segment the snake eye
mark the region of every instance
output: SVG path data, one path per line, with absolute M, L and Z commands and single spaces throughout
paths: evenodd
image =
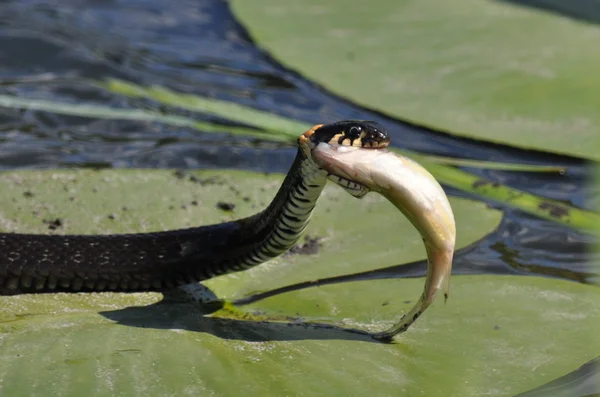
M 348 131 L 347 136 L 349 139 L 354 140 L 359 138 L 361 134 L 362 130 L 363 129 L 359 126 L 352 126 Z

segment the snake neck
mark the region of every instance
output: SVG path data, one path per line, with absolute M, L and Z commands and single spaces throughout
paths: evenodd
M 275 197 L 270 204 L 264 211 L 248 218 L 240 220 L 242 235 L 253 236 L 252 247 L 237 262 L 232 265 L 233 270 L 242 270 L 252 267 L 269 260 L 285 252 L 297 242 L 308 224 L 319 197 L 327 181 L 327 173 L 316 165 L 300 148 L 294 162 Z M 255 243 L 258 235 L 260 243 Z

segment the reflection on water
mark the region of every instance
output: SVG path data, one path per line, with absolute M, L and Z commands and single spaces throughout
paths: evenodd
M 599 195 L 596 187 L 589 183 L 590 167 L 578 159 L 520 150 L 458 138 L 398 121 L 359 107 L 330 94 L 295 73 L 285 69 L 257 48 L 229 13 L 226 2 L 190 0 L 144 2 L 109 0 L 71 0 L 65 1 L 11 0 L 0 3 L 0 94 L 76 103 L 90 103 L 123 108 L 131 107 L 156 108 L 170 112 L 180 112 L 146 100 L 121 98 L 90 86 L 85 79 L 121 78 L 143 84 L 160 84 L 176 90 L 235 102 L 312 123 L 354 118 L 377 120 L 389 129 L 395 146 L 429 153 L 489 160 L 570 166 L 566 175 L 521 173 L 469 169 L 475 173 L 516 188 L 589 208 Z M 295 147 L 169 126 L 154 122 L 97 120 L 35 111 L 0 108 L 0 169 L 83 166 L 114 167 L 240 168 L 253 170 L 286 172 L 294 157 Z M 593 277 L 587 265 L 592 259 L 588 249 L 593 242 L 592 237 L 508 208 L 500 228 L 475 245 L 458 253 L 455 268 L 457 273 L 492 273 L 539 274 L 590 283 Z M 386 269 L 380 273 L 409 277 L 423 274 L 423 267 L 418 265 Z M 215 119 L 206 115 L 193 114 L 200 119 Z M 451 194 L 464 195 L 450 189 Z

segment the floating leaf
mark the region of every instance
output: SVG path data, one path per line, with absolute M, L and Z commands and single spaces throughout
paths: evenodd
M 524 277 L 453 277 L 451 298 L 446 305 L 437 303 L 394 344 L 380 344 L 348 328 L 380 330 L 396 319 L 422 291 L 423 279 L 387 279 L 329 285 L 285 293 L 245 306 L 249 320 L 238 319 L 222 311 L 206 317 L 198 307 L 183 303 L 160 303 L 160 293 L 49 294 L 0 297 L 0 393 L 8 395 L 112 395 L 120 393 L 130 395 L 231 395 L 243 390 L 254 395 L 287 395 L 301 390 L 309 395 L 409 394 L 478 396 L 483 394 L 504 395 L 524 391 L 549 381 L 593 356 L 586 339 L 591 322 L 600 318 L 597 288 L 558 280 Z M 245 172 L 205 171 L 186 174 L 167 171 L 120 170 L 28 171 L 0 174 L 0 228 L 6 231 L 36 232 L 47 231 L 45 220 L 61 218 L 60 233 L 97 233 L 149 231 L 212 223 L 249 215 L 266 207 L 283 177 Z M 425 258 L 419 235 L 393 206 L 374 194 L 358 201 L 334 185 L 327 187 L 306 233 L 319 241 L 313 255 L 290 254 L 250 270 L 209 280 L 205 283 L 221 298 L 233 298 L 306 280 L 382 267 Z M 501 213 L 469 200 L 451 199 L 457 218 L 459 248 L 468 245 L 496 227 Z M 297 321 L 261 322 L 250 320 L 254 311 Z M 234 214 L 217 209 L 218 200 L 236 204 Z
M 597 149 L 597 132 L 600 128 L 600 76 L 598 72 L 600 32 L 598 25 L 584 23 L 501 1 L 462 0 L 450 2 L 442 0 L 407 1 L 381 0 L 366 2 L 358 0 L 321 2 L 314 0 L 283 2 L 275 0 L 242 1 L 231 0 L 231 8 L 259 45 L 269 51 L 280 61 L 327 88 L 360 104 L 420 124 L 459 135 L 524 147 L 573 155 L 599 160 L 600 153 Z

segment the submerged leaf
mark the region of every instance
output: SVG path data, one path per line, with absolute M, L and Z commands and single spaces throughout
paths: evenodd
M 234 121 L 259 126 L 263 129 L 272 132 L 274 139 L 286 138 L 294 142 L 302 132 L 308 128 L 304 123 L 227 101 L 205 98 L 195 95 L 176 92 L 164 87 L 159 86 L 145 87 L 121 80 L 115 79 L 109 79 L 104 82 L 96 82 L 97 85 L 111 92 L 133 98 L 147 98 L 163 104 L 193 111 L 215 115 Z
M 123 109 L 99 105 L 68 103 L 35 99 L 26 99 L 12 96 L 0 95 L 0 107 L 35 110 L 68 115 L 102 119 L 129 120 L 155 122 L 174 126 L 191 128 L 196 130 L 225 133 L 258 138 L 273 141 L 289 141 L 289 138 L 263 131 L 259 129 L 239 126 L 226 126 L 208 122 L 195 120 L 184 116 L 164 114 L 155 111 L 138 109 Z
M 453 166 L 475 168 L 493 170 L 497 170 L 519 172 L 548 173 L 563 173 L 567 171 L 566 167 L 547 165 L 528 164 L 516 163 L 506 163 L 450 157 L 427 154 L 418 154 L 414 152 L 406 150 L 401 150 L 395 149 L 399 152 L 414 158 L 415 160 L 419 159 L 434 163 Z
M 471 192 L 479 196 L 509 205 L 542 218 L 548 219 L 571 227 L 581 229 L 589 233 L 594 232 L 600 223 L 600 214 L 575 207 L 565 203 L 532 194 L 482 178 L 461 170 L 432 163 L 425 163 L 424 165 L 440 182 L 463 191 Z

